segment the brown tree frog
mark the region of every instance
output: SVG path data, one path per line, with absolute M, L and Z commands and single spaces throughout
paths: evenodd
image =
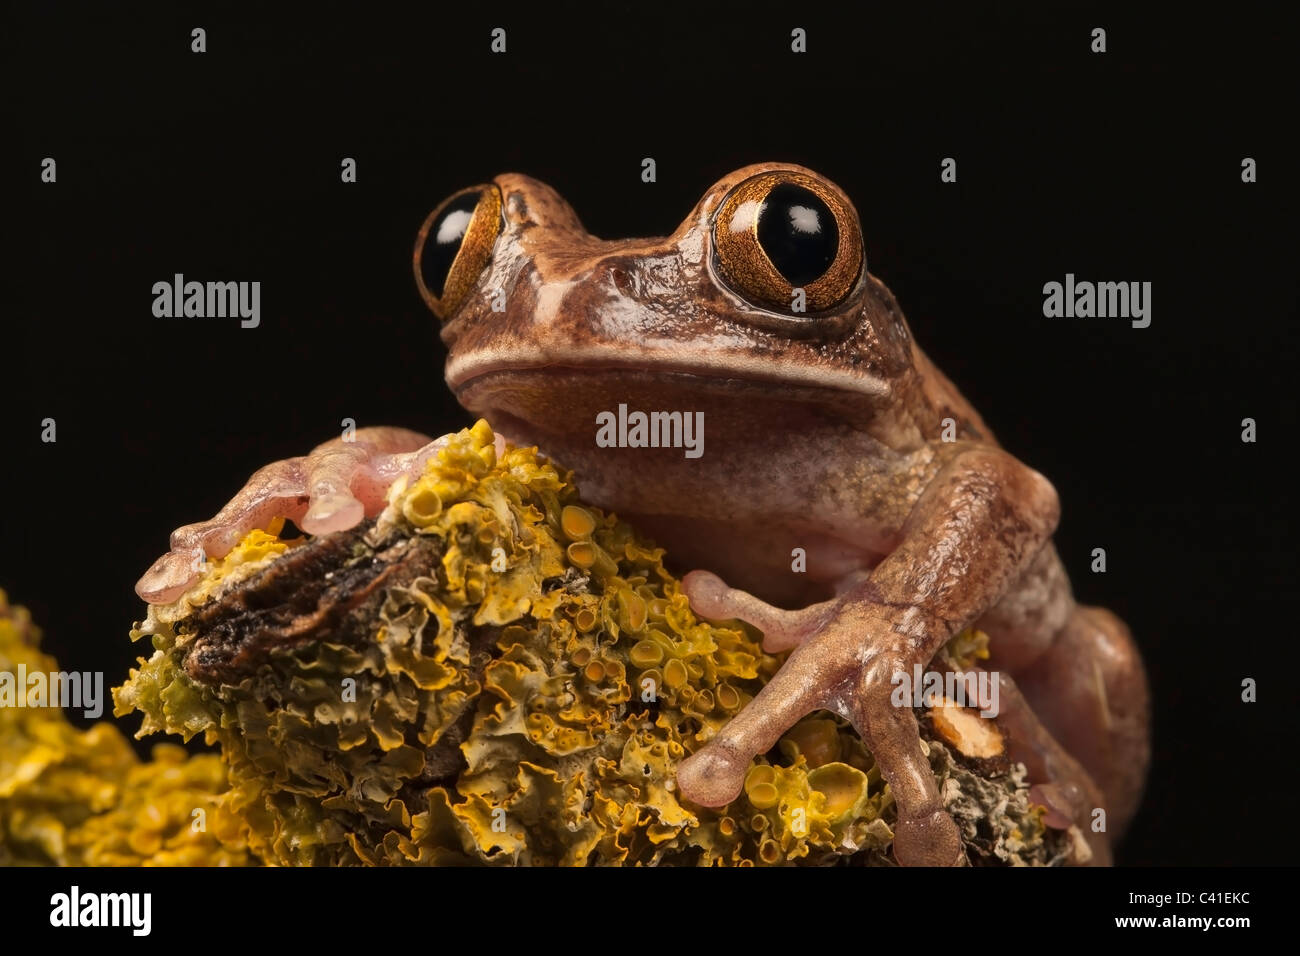
M 689 569 L 682 584 L 695 612 L 708 619 L 742 619 L 763 632 L 765 649 L 791 654 L 763 691 L 678 770 L 681 794 L 700 805 L 721 806 L 738 797 L 748 767 L 806 713 L 824 708 L 851 721 L 871 750 L 897 801 L 894 855 L 903 864 L 948 865 L 961 860 L 961 843 L 923 752 L 913 709 L 893 704 L 894 677 L 925 666 L 953 635 L 973 624 L 990 635 L 1003 722 L 1051 819 L 1079 824 L 1100 863 L 1137 807 L 1149 754 L 1146 679 L 1126 626 L 1107 610 L 1077 605 L 1051 538 L 1058 519 L 1058 497 L 1048 480 L 1001 449 L 983 420 L 917 346 L 891 292 L 866 269 L 863 237 L 855 207 L 838 187 L 810 170 L 785 163 L 741 168 L 712 186 L 671 237 L 606 241 L 587 234 L 569 205 L 546 185 L 516 173 L 458 192 L 432 212 L 420 230 L 415 257 L 416 282 L 447 343 L 446 381 L 460 402 L 513 444 L 533 444 L 577 475 L 585 499 L 631 520 Z M 386 491 L 399 475 L 417 472 L 438 445 L 426 436 L 396 428 L 371 428 L 260 470 L 215 518 L 176 530 L 168 553 L 143 576 L 136 590 L 147 602 L 173 602 L 194 581 L 196 560 L 224 555 L 247 532 L 283 515 L 314 535 L 344 529 L 384 508 Z M 665 442 L 597 442 L 598 423 L 629 410 L 660 414 Z M 700 428 L 692 456 L 665 424 L 674 412 Z M 1095 833 L 1096 810 L 1106 810 L 1108 834 Z M 791 571 L 797 548 L 807 563 L 803 574 Z

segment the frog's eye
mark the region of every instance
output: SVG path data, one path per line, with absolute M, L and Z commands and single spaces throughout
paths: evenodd
M 803 307 L 809 314 L 824 311 L 842 303 L 854 289 L 863 267 L 863 250 L 860 230 L 855 212 L 835 190 L 810 175 L 790 171 L 759 174 L 739 184 L 724 199 L 715 215 L 713 233 L 716 266 L 728 285 L 743 297 L 760 306 L 787 314 L 799 315 L 797 290 L 803 289 Z
M 414 252 L 414 268 L 417 285 L 423 299 L 440 319 L 445 320 L 452 315 L 478 280 L 488 262 L 496 239 L 502 228 L 502 200 L 498 187 L 488 184 L 465 189 L 448 198 L 430 213 L 419 230 Z

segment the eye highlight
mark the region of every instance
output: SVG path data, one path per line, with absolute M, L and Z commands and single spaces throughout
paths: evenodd
M 498 186 L 487 184 L 468 188 L 449 197 L 431 212 L 420 228 L 415 246 L 413 263 L 417 286 L 423 299 L 438 318 L 445 321 L 453 314 L 478 280 L 490 259 L 493 246 L 502 228 L 502 200 Z
M 862 239 L 855 212 L 835 191 L 814 177 L 794 172 L 773 172 L 757 175 L 736 186 L 723 200 L 715 215 L 713 233 L 716 266 L 727 284 L 739 295 L 764 308 L 800 317 L 792 308 L 795 288 L 804 289 L 807 313 L 821 312 L 840 304 L 853 291 L 863 267 Z

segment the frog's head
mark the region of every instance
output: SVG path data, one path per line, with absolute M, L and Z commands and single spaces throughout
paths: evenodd
M 833 409 L 859 422 L 898 404 L 901 383 L 913 369 L 913 352 L 905 320 L 886 287 L 867 272 L 859 215 L 839 187 L 810 170 L 792 164 L 759 164 L 737 170 L 712 186 L 673 234 L 665 238 L 602 240 L 588 234 L 567 202 L 553 189 L 524 175 L 508 174 L 451 196 L 429 215 L 419 232 L 413 263 L 422 298 L 442 321 L 442 336 L 449 349 L 445 378 L 463 405 L 514 437 L 536 442 L 538 430 L 592 434 L 594 415 L 624 403 L 644 409 L 707 408 L 727 418 L 726 408 L 752 421 L 767 396 L 775 406 Z

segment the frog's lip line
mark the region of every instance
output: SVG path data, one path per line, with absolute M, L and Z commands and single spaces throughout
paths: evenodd
M 445 375 L 448 386 L 457 393 L 488 378 L 510 373 L 553 371 L 578 374 L 615 372 L 671 375 L 717 383 L 729 380 L 786 387 L 801 385 L 820 391 L 847 393 L 876 397 L 887 396 L 891 390 L 888 382 L 876 377 L 832 371 L 786 366 L 779 375 L 767 372 L 767 363 L 760 361 L 736 361 L 723 365 L 705 363 L 673 362 L 594 361 L 588 362 L 531 360 L 509 358 L 472 364 L 448 362 Z

